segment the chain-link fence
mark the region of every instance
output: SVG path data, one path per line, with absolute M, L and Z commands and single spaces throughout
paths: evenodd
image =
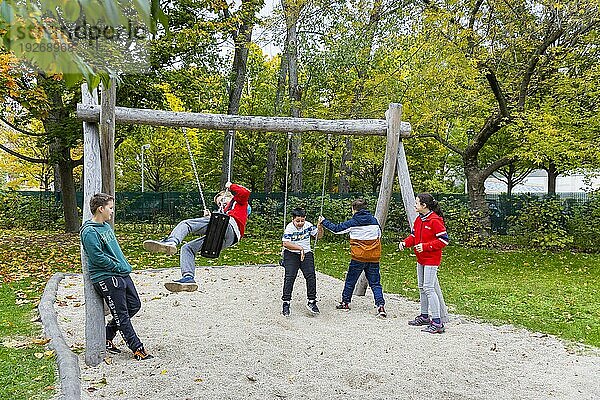
M 120 222 L 136 224 L 173 225 L 183 219 L 196 217 L 202 214 L 201 202 L 197 193 L 183 192 L 117 192 L 116 197 L 116 219 Z M 61 220 L 61 196 L 52 192 L 21 192 L 4 193 L 3 197 L 12 196 L 4 201 L 4 205 L 8 201 L 25 203 L 11 216 L 17 219 L 21 212 L 28 222 L 43 228 L 50 228 Z M 487 195 L 492 231 L 499 234 L 505 234 L 509 231 L 510 217 L 516 215 L 523 205 L 525 200 L 543 199 L 545 195 L 529 194 L 508 195 Z M 253 192 L 250 201 L 252 211 L 251 219 L 257 219 L 263 230 L 278 229 L 283 226 L 283 215 L 284 193 L 269 193 Z M 323 202 L 324 208 L 323 214 L 334 219 L 344 219 L 350 215 L 349 204 L 352 199 L 363 196 L 369 200 L 371 210 L 374 211 L 377 194 L 350 193 L 346 194 L 332 193 L 326 195 Z M 321 194 L 309 193 L 301 193 L 288 196 L 288 212 L 293 208 L 299 206 L 306 208 L 309 219 L 316 219 L 320 211 L 321 203 Z M 394 193 L 391 201 L 387 229 L 394 231 L 408 230 L 400 193 Z M 445 210 L 460 207 L 467 208 L 468 198 L 466 194 L 439 194 L 435 196 Z M 586 203 L 589 197 L 588 193 L 560 193 L 555 196 L 564 206 L 565 212 L 569 213 L 574 206 Z M 83 193 L 77 193 L 77 201 L 80 211 L 82 207 Z M 217 193 L 205 193 L 208 202 Z M 21 201 L 16 199 L 21 196 Z

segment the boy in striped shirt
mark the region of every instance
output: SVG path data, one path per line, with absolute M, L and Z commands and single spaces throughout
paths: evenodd
M 323 236 L 323 231 L 321 227 L 318 228 L 306 220 L 306 211 L 299 207 L 292 210 L 292 220 L 286 227 L 282 239 L 284 249 L 283 256 L 283 265 L 285 269 L 285 273 L 282 300 L 283 301 L 282 314 L 286 317 L 290 315 L 290 304 L 292 296 L 293 286 L 299 270 L 301 270 L 306 281 L 307 293 L 308 300 L 307 305 L 308 310 L 313 314 L 319 314 L 319 310 L 316 303 L 316 276 L 314 258 L 310 245 L 310 235 L 319 238 Z

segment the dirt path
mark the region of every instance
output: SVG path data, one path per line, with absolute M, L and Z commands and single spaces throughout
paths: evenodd
M 199 292 L 171 294 L 164 289 L 163 282 L 178 277 L 179 271 L 174 269 L 136 273 L 132 275 L 142 299 L 142 310 L 133 320 L 134 326 L 149 352 L 157 358 L 142 362 L 134 361 L 119 336 L 117 342 L 124 352 L 97 367 L 86 367 L 81 353 L 82 398 L 141 399 L 420 399 L 429 397 L 439 399 L 594 399 L 600 392 L 600 360 L 597 349 L 569 352 L 562 341 L 509 326 L 496 326 L 471 322 L 454 315 L 444 335 L 429 335 L 407 325 L 407 320 L 418 312 L 418 304 L 395 295 L 386 295 L 388 319 L 376 318 L 370 291 L 363 297 L 356 297 L 349 312 L 334 310 L 344 282 L 319 274 L 317 280 L 321 315 L 312 317 L 305 308 L 305 284 L 301 275 L 296 282 L 291 316 L 287 319 L 280 315 L 283 269 L 270 267 L 198 268 Z M 56 307 L 60 326 L 67 342 L 73 347 L 83 347 L 84 329 L 83 284 L 80 276 L 68 276 L 59 285 Z

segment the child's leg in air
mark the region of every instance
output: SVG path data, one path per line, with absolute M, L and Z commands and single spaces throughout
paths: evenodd
M 189 219 L 181 221 L 165 239 L 159 241 L 155 240 L 148 240 L 144 241 L 143 245 L 145 249 L 151 252 L 162 252 L 171 255 L 177 253 L 177 245 L 179 245 L 188 234 L 193 233 L 204 235 L 206 232 L 207 227 L 211 217 L 200 217 L 202 218 Z
M 165 283 L 165 288 L 170 291 L 175 292 L 187 291 L 192 292 L 197 290 L 198 286 L 194 279 L 195 273 L 195 255 L 202 247 L 205 237 L 203 236 L 187 243 L 181 247 L 180 254 L 180 266 L 182 277 L 178 280 Z
M 205 235 L 211 217 L 203 217 L 197 218 L 184 220 L 179 223 L 165 240 L 173 242 L 178 246 L 188 234 L 192 233 L 200 235 Z

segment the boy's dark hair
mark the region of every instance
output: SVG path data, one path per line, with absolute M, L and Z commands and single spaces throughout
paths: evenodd
M 306 217 L 306 213 L 305 209 L 301 207 L 296 207 L 298 208 L 294 208 L 291 213 L 293 218 L 300 217 Z
M 359 211 L 363 209 L 367 209 L 367 202 L 365 199 L 361 198 L 358 198 L 353 201 L 351 206 L 354 211 Z
M 438 203 L 433 197 L 431 194 L 427 193 L 420 193 L 415 197 L 419 198 L 420 202 L 425 205 L 428 209 L 434 212 L 439 216 L 442 218 L 444 217 L 443 213 Z
M 106 206 L 110 201 L 114 201 L 114 197 L 111 195 L 104 193 L 97 193 L 92 196 L 90 200 L 90 210 L 92 214 L 95 214 L 98 208 L 102 206 Z

